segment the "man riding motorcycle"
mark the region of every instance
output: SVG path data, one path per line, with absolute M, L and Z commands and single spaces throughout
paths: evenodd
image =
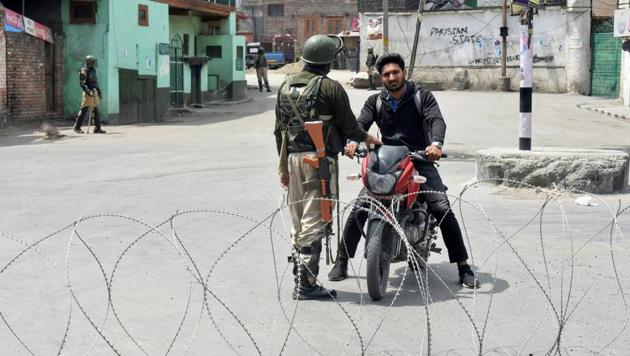
M 375 67 L 380 74 L 385 88 L 378 94 L 370 96 L 365 103 L 358 120 L 361 127 L 367 132 L 374 121 L 381 131 L 383 144 L 406 146 L 412 151 L 424 150 L 428 160 L 436 161 L 441 158 L 446 126 L 437 102 L 431 92 L 421 88 L 410 81 L 405 80 L 406 73 L 404 59 L 398 54 L 393 53 L 381 56 Z M 423 195 L 432 213 L 440 224 L 440 228 L 449 256 L 450 263 L 457 263 L 459 274 L 459 283 L 468 288 L 476 288 L 479 284 L 467 261 L 468 256 L 459 225 L 445 193 L 447 189 L 434 165 L 424 165 L 416 168 L 428 181 L 422 185 Z M 344 228 L 343 238 L 339 247 L 337 261 L 328 276 L 332 282 L 346 279 L 348 259 L 354 256 L 361 237 L 361 230 L 367 218 L 364 204 L 354 208 L 350 214 Z M 351 142 L 344 148 L 348 157 L 353 157 L 358 147 L 357 142 Z

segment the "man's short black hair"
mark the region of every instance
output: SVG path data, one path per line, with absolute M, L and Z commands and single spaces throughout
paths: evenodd
M 382 55 L 377 61 L 376 65 L 375 66 L 378 73 L 382 73 L 382 68 L 386 65 L 392 63 L 398 64 L 403 72 L 405 69 L 405 64 L 404 60 L 400 54 L 396 53 L 390 53 L 388 54 Z

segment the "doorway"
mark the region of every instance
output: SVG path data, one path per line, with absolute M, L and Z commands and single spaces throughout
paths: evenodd
M 191 104 L 201 104 L 202 100 L 201 95 L 201 65 L 191 65 Z

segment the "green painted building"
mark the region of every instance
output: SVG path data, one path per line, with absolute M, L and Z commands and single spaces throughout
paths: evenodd
M 78 83 L 78 74 L 86 55 L 91 54 L 99 59 L 97 72 L 104 97 L 99 107 L 103 120 L 109 123 L 129 123 L 157 121 L 166 113 L 169 107 L 202 102 L 214 96 L 219 97 L 238 98 L 246 93 L 245 72 L 238 67 L 244 59 L 244 39 L 235 35 L 235 12 L 232 6 L 196 0 L 107 0 L 89 1 L 61 0 L 64 43 L 64 111 L 68 116 L 77 112 L 81 98 L 81 89 Z M 241 58 L 234 58 L 241 53 Z
M 172 106 L 199 104 L 205 101 L 218 98 L 237 99 L 246 97 L 246 86 L 244 60 L 245 56 L 245 38 L 236 34 L 236 14 L 231 7 L 210 4 L 201 8 L 197 7 L 193 10 L 188 10 L 176 7 L 172 4 L 181 2 L 164 0 L 171 3 L 171 7 L 169 20 L 170 26 L 171 67 L 171 88 L 170 101 Z

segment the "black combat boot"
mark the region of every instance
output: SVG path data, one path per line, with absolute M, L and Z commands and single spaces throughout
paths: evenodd
M 347 278 L 348 262 L 349 258 L 346 250 L 345 245 L 342 240 L 342 243 L 338 250 L 338 255 L 334 265 L 330 272 L 328 274 L 328 279 L 331 281 L 339 281 L 343 280 Z
M 263 89 L 263 85 L 261 81 L 258 82 L 259 92 L 262 92 Z
M 292 294 L 292 299 L 307 300 L 314 300 L 333 299 L 337 294 L 335 290 L 329 290 L 316 283 L 316 279 L 319 271 L 319 260 L 321 249 L 321 243 L 317 243 L 312 246 L 300 249 L 300 256 L 304 260 L 308 261 L 308 266 L 299 260 L 298 263 L 297 269 L 293 269 L 296 273 L 294 280 L 295 282 L 295 288 Z
M 272 92 L 272 90 L 271 90 L 269 85 L 267 83 L 266 87 L 266 91 L 268 92 Z

